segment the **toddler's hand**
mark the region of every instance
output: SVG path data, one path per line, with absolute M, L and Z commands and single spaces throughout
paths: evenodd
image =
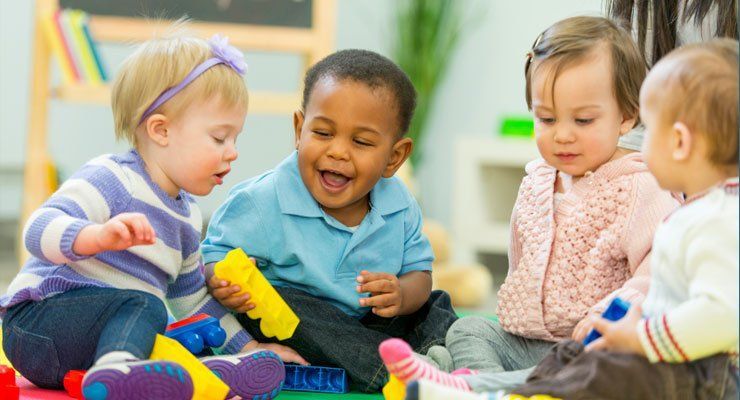
M 240 286 L 236 285 L 230 285 L 230 282 L 220 279 L 214 275 L 208 280 L 208 288 L 211 294 L 219 303 L 228 308 L 240 313 L 244 313 L 255 308 L 255 304 L 250 302 L 251 297 L 250 293 L 245 293 L 241 295 L 235 294 L 241 290 Z
M 574 329 L 572 335 L 572 339 L 575 341 L 582 342 L 591 330 L 594 324 L 594 320 L 599 317 L 599 315 L 590 313 L 579 322 Z
M 156 239 L 156 235 L 154 230 L 146 217 L 140 213 L 122 213 L 112 218 L 103 224 L 95 224 L 87 226 L 80 231 L 73 245 L 73 250 L 76 254 L 83 255 L 92 255 L 107 251 L 118 251 L 139 245 L 150 245 L 155 243 Z
M 272 351 L 280 357 L 284 363 L 296 363 L 302 365 L 309 365 L 309 363 L 292 348 L 280 344 L 272 343 L 260 343 L 255 340 L 251 340 L 240 352 L 245 352 L 256 349 L 264 349 Z
M 396 275 L 385 273 L 373 273 L 363 270 L 356 279 L 359 284 L 356 289 L 358 293 L 371 293 L 370 297 L 359 299 L 359 304 L 364 307 L 372 307 L 372 312 L 379 316 L 388 318 L 396 316 L 400 312 L 403 300 L 400 282 Z
M 632 353 L 644 356 L 646 355 L 638 336 L 637 330 L 637 326 L 642 317 L 641 307 L 638 305 L 633 305 L 622 319 L 613 322 L 603 318 L 598 318 L 594 319 L 594 328 L 603 335 L 591 343 L 586 347 L 586 351 L 601 350 L 607 350 L 624 353 Z

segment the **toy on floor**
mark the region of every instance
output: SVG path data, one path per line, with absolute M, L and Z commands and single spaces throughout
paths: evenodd
M 345 369 L 339 368 L 285 364 L 285 380 L 283 386 L 284 391 L 285 390 L 330 393 L 347 393 L 349 384 Z
M 402 400 L 406 398 L 406 387 L 395 375 L 391 374 L 389 380 L 382 390 L 383 395 L 385 400 Z
M 241 295 L 248 292 L 251 294 L 251 302 L 255 304 L 255 308 L 246 312 L 250 319 L 261 319 L 260 328 L 265 337 L 276 337 L 280 340 L 288 339 L 292 336 L 299 323 L 299 319 L 262 274 L 242 249 L 238 248 L 228 252 L 224 260 L 217 262 L 214 268 L 215 276 L 219 278 L 240 286 L 241 290 L 235 295 Z
M 19 387 L 16 384 L 15 370 L 8 366 L 4 365 L 0 365 L 0 398 L 5 399 L 11 400 L 15 400 L 19 399 L 20 391 Z
M 6 365 L 10 366 L 11 364 L 4 352 L 2 344 L 2 337 L 3 337 L 1 325 L 0 326 L 0 365 Z
M 611 321 L 616 321 L 620 319 L 625 316 L 630 306 L 629 302 L 625 301 L 618 297 L 615 297 L 605 311 L 602 313 L 602 317 Z M 602 336 L 600 333 L 594 329 L 592 329 L 584 340 L 582 344 L 587 345 Z
M 69 370 L 65 375 L 63 379 L 63 386 L 68 395 L 78 400 L 83 400 L 82 389 L 82 383 L 86 370 Z
M 206 314 L 201 313 L 179 321 L 169 324 L 166 329 L 165 336 L 176 340 L 192 353 L 197 354 L 201 353 L 205 347 L 218 347 L 222 346 L 226 338 L 226 332 L 221 328 L 218 320 Z
M 155 340 L 154 347 L 150 356 L 150 360 L 161 360 L 172 361 L 183 367 L 189 374 L 193 382 L 194 391 L 193 394 L 193 399 L 204 400 L 224 400 L 231 389 L 199 360 L 179 343 L 175 340 L 158 334 Z

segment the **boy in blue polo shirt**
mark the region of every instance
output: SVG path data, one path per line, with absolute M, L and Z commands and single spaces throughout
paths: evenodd
M 310 363 L 345 368 L 356 387 L 364 391 L 378 391 L 389 378 L 377 351 L 379 343 L 391 337 L 405 338 L 417 352 L 424 354 L 431 346 L 443 343 L 447 329 L 456 318 L 447 293 L 432 291 L 431 266 L 434 256 L 428 240 L 421 232 L 422 218 L 418 204 L 402 183 L 393 176 L 413 150 L 412 139 L 404 137 L 415 109 L 416 93 L 408 77 L 390 60 L 373 52 L 361 50 L 343 50 L 326 57 L 307 72 L 301 110 L 294 114 L 295 144 L 297 150 L 271 171 L 235 186 L 211 220 L 202 248 L 204 259 L 210 265 L 224 258 L 227 252 L 235 248 L 244 249 L 299 317 L 301 321 L 293 337 L 282 342 L 299 353 Z M 214 297 L 240 313 L 238 319 L 258 342 L 275 341 L 261 335 L 257 321 L 250 320 L 243 312 L 253 307 L 248 296 L 231 296 L 240 289 L 211 277 L 209 281 Z

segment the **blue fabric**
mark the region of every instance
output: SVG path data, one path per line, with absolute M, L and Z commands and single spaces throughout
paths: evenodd
M 368 295 L 356 293 L 356 278 L 361 270 L 390 273 L 399 276 L 412 271 L 430 271 L 434 254 L 427 239 L 421 232 L 422 218 L 419 206 L 398 178 L 382 178 L 370 192 L 371 209 L 355 232 L 324 212 L 305 186 L 298 171 L 297 156 L 295 151 L 272 171 L 238 184 L 231 190 L 227 200 L 213 215 L 201 248 L 205 263 L 221 261 L 229 250 L 240 248 L 257 260 L 257 265 L 272 285 L 296 288 L 327 301 L 352 316 L 359 318 L 368 312 L 369 308 L 359 306 L 359 298 Z

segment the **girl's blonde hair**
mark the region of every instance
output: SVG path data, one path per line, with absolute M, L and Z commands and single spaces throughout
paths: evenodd
M 552 25 L 539 35 L 527 56 L 525 67 L 526 89 L 525 93 L 527 105 L 530 110 L 532 105 L 532 75 L 546 61 L 553 69 L 551 84 L 553 89 L 558 75 L 565 68 L 586 58 L 596 48 L 603 45 L 609 50 L 612 69 L 612 87 L 621 112 L 630 118 L 637 118 L 639 114 L 639 91 L 647 71 L 647 66 L 642 55 L 628 32 L 611 21 L 602 17 L 579 16 L 562 20 Z M 531 65 L 537 62 L 533 69 Z
M 113 85 L 111 97 L 116 139 L 127 139 L 133 146 L 137 146 L 135 131 L 144 112 L 162 92 L 178 84 L 197 66 L 213 56 L 211 48 L 207 41 L 187 34 L 183 28 L 185 22 L 181 20 L 176 23 L 173 33 L 147 41 L 140 46 L 124 61 Z M 206 70 L 184 89 L 154 111 L 176 119 L 195 99 L 209 99 L 217 95 L 224 107 L 247 107 L 248 94 L 245 82 L 241 75 L 225 64 L 219 64 Z

